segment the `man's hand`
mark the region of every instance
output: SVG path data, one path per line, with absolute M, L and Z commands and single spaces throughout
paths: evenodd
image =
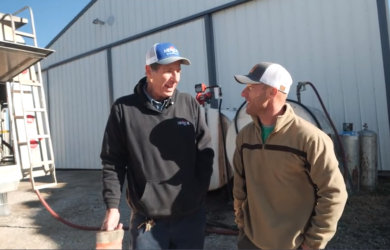
M 310 249 L 310 248 L 303 243 L 301 244 L 301 248 L 305 250 Z
M 105 218 L 103 222 L 103 224 L 101 228 L 102 231 L 110 231 L 123 228 L 123 224 L 121 223 L 119 223 L 120 215 L 119 210 L 115 208 L 111 208 L 113 209 L 108 209 L 106 212 Z

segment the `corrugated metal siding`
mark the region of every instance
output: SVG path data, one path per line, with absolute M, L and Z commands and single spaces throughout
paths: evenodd
M 106 52 L 102 52 L 97 54 L 51 69 L 49 75 L 50 85 L 49 89 L 51 110 L 50 114 L 52 138 L 56 164 L 56 168 L 91 169 L 101 167 L 99 155 L 104 130 L 109 111 L 110 104 L 108 99 L 107 68 Z
M 182 56 L 187 57 L 191 62 L 190 66 L 182 65 L 181 79 L 178 85 L 178 90 L 182 92 L 186 92 L 195 96 L 194 86 L 198 83 L 207 83 L 208 77 L 206 48 L 204 26 L 204 22 L 202 18 L 194 21 L 187 23 L 165 31 L 160 32 L 114 48 L 112 49 L 113 61 L 114 98 L 133 93 L 133 88 L 140 79 L 145 76 L 145 59 L 146 53 L 153 44 L 163 41 L 169 41 L 176 45 Z
M 291 72 L 294 82 L 288 98 L 296 100 L 296 84 L 300 81 L 311 81 L 319 92 L 338 130 L 342 131 L 342 122 L 352 122 L 356 131 L 361 130 L 363 123 L 368 123 L 369 128 L 380 135 L 379 144 L 381 150 L 380 159 L 381 170 L 390 170 L 390 154 L 385 153 L 390 147 L 390 138 L 385 84 L 376 1 L 360 0 L 286 0 L 282 1 L 270 0 L 257 0 L 213 15 L 218 82 L 223 86 L 224 99 L 229 101 L 224 102 L 223 109 L 231 109 L 238 108 L 244 100 L 240 95 L 243 87 L 236 83 L 233 77 L 234 74 L 248 73 L 253 65 L 261 61 L 271 61 L 281 63 Z M 302 92 L 302 102 L 306 105 L 322 109 L 317 98 L 308 85 L 306 92 Z
M 43 62 L 43 68 L 55 63 L 89 51 L 120 40 L 183 18 L 224 4 L 234 0 L 163 0 L 165 1 L 157 0 L 99 0 L 70 27 L 50 48 L 58 51 Z M 91 22 L 97 18 L 107 23 L 104 25 L 95 25 Z M 116 19 L 111 27 L 107 22 L 111 15 Z
M 46 107 L 48 107 L 48 87 L 47 76 L 47 72 L 42 72 L 41 75 L 42 75 L 42 79 L 44 91 L 45 93 Z

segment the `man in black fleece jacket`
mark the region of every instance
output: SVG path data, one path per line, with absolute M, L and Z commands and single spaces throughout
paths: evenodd
M 125 177 L 127 178 L 127 201 L 132 211 L 130 221 L 130 249 L 167 249 L 171 248 L 194 249 L 202 249 L 204 244 L 206 222 L 205 201 L 213 169 L 214 152 L 211 146 L 211 137 L 197 101 L 191 95 L 179 92 L 176 88 L 180 80 L 181 64 L 190 65 L 190 61 L 182 56 L 172 43 L 159 43 L 152 46 L 146 56 L 145 77 L 141 79 L 134 89 L 134 93 L 117 99 L 112 106 L 104 134 L 101 154 L 102 164 L 103 197 L 107 209 L 102 229 L 108 231 L 124 227 L 119 221 L 120 215 L 118 209 Z

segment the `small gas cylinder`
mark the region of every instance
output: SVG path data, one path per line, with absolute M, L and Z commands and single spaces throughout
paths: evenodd
M 350 192 L 352 190 L 350 181 L 352 181 L 353 186 L 355 187 L 355 191 L 359 191 L 360 177 L 360 160 L 359 151 L 360 149 L 359 136 L 357 132 L 353 131 L 353 123 L 343 123 L 343 130 L 339 136 L 345 152 L 346 161 L 348 165 L 348 170 L 351 176 L 351 179 L 347 178 L 347 188 Z
M 370 191 L 374 190 L 377 184 L 378 175 L 377 162 L 377 135 L 374 131 L 368 130 L 367 124 L 365 123 L 362 130 L 358 132 L 359 136 L 360 146 L 360 184 L 363 189 Z

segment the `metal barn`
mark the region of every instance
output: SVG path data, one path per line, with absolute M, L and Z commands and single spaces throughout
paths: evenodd
M 239 95 L 243 87 L 235 83 L 233 74 L 248 72 L 253 65 L 261 61 L 272 61 L 282 64 L 292 73 L 294 83 L 288 99 L 297 100 L 295 89 L 298 81 L 310 81 L 316 86 L 338 130 L 342 131 L 343 122 L 353 123 L 355 132 L 361 130 L 364 123 L 368 123 L 369 129 L 378 133 L 379 171 L 390 171 L 390 132 L 389 128 L 390 58 L 388 0 L 188 0 L 92 0 L 46 47 L 57 51 L 42 63 L 42 71 L 46 88 L 49 115 L 57 169 L 101 169 L 99 156 L 102 138 L 111 103 L 118 97 L 131 93 L 135 85 L 144 74 L 145 53 L 155 42 L 168 41 L 174 43 L 192 63 L 190 67 L 183 66 L 182 78 L 178 90 L 195 95 L 194 85 L 198 83 L 217 84 L 222 87 L 223 97 L 222 110 L 235 111 L 245 100 Z M 319 101 L 311 88 L 302 93 L 302 104 L 322 110 Z

